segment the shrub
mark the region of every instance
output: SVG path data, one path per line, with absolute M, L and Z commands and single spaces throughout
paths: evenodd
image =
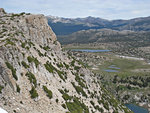
M 68 68 L 69 70 L 69 65 L 67 65 L 64 61 L 64 64 L 67 70 Z
M 33 62 L 33 58 L 30 56 L 28 56 L 27 59 L 29 63 Z
M 58 74 L 60 78 L 64 81 L 65 81 L 64 77 L 61 75 L 65 74 L 61 71 L 55 68 L 51 63 L 47 62 L 46 63 L 45 65 L 44 63 L 45 68 L 51 73 L 55 72 L 53 71 L 55 70 Z
M 16 69 L 14 69 L 12 65 L 8 62 L 5 62 L 5 63 L 8 69 L 9 68 L 11 71 L 13 76 L 17 81 L 18 79 L 18 78 L 16 74 Z
M 74 66 L 75 61 L 74 59 L 71 63 L 72 66 Z
M 80 94 L 80 92 L 83 96 L 87 97 L 87 95 L 84 91 L 80 86 L 77 86 L 72 82 L 73 87 L 75 88 L 78 94 Z
M 80 76 L 84 77 L 85 75 L 84 74 L 80 74 Z
M 64 94 L 64 91 L 62 89 L 58 89 L 61 94 Z
M 85 84 L 82 82 L 83 80 L 77 75 L 76 76 L 75 79 L 78 83 L 82 87 L 86 88 Z M 81 81 L 82 80 L 82 81 Z
M 75 66 L 74 69 L 78 71 L 80 68 L 79 66 Z
M 16 44 L 9 39 L 6 39 L 6 43 L 5 46 L 9 44 L 11 45 L 15 45 Z
M 20 93 L 20 89 L 19 85 L 16 84 L 16 88 L 18 93 Z
M 52 54 L 51 52 L 51 56 L 54 56 L 53 52 Z
M 109 105 L 106 101 L 103 105 L 105 109 L 109 110 Z
M 70 100 L 72 99 L 72 97 L 65 93 L 64 93 L 62 97 L 65 99 L 63 100 L 67 100 L 65 101 Z
M 58 103 L 58 101 L 60 100 L 56 99 L 56 103 Z
M 63 64 L 61 63 L 57 63 L 57 67 L 62 68 L 63 68 Z
M 51 48 L 47 46 L 46 46 L 42 48 L 46 51 L 47 51 Z
M 68 93 L 70 91 L 66 89 L 66 88 L 64 89 L 65 93 Z
M 37 81 L 34 74 L 30 72 L 27 72 L 26 75 L 26 77 L 27 75 L 30 82 L 31 83 L 33 83 L 35 88 L 37 85 Z
M 24 48 L 25 48 L 26 43 L 21 43 L 21 47 Z
M 29 68 L 29 65 L 25 64 L 27 63 L 23 61 L 21 63 L 25 68 Z
M 2 90 L 4 87 L 0 85 L 0 93 L 2 93 Z
M 75 97 L 72 97 L 68 95 L 68 96 L 72 98 L 74 100 L 71 102 L 67 102 L 66 100 L 66 105 L 64 104 L 63 106 L 65 107 L 67 105 L 68 110 L 72 113 L 89 113 L 88 107 L 83 103 L 80 102 L 79 98 Z
M 47 93 L 47 95 L 51 100 L 52 96 L 52 91 L 50 90 L 45 86 L 43 86 L 43 90 Z
M 37 60 L 38 59 L 30 56 L 28 56 L 27 59 L 29 63 L 34 62 L 36 67 L 41 63 Z
M 73 102 L 66 102 L 67 107 L 70 112 L 73 113 L 83 113 L 83 109 L 80 107 L 81 106 Z
M 35 98 L 38 97 L 38 94 L 34 86 L 33 85 L 31 91 L 30 89 L 31 98 Z
M 42 52 L 41 54 L 41 51 L 37 49 L 36 49 L 40 57 L 43 56 L 44 56 Z
M 46 64 L 44 64 L 45 68 L 51 73 L 53 73 L 54 67 L 50 64 L 52 63 L 46 62 Z
M 65 110 L 66 109 L 66 105 L 64 104 L 62 104 L 62 106 Z
M 95 105 L 93 101 L 90 101 L 90 103 L 94 106 Z

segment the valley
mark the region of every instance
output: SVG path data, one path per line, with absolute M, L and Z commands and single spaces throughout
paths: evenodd
M 88 45 L 82 44 L 78 45 L 72 44 L 72 46 L 70 45 L 65 45 L 63 50 L 67 51 L 74 56 L 80 61 L 84 63 L 85 66 L 97 75 L 99 76 L 99 79 L 105 88 L 114 95 L 119 100 L 125 104 L 128 103 L 132 103 L 146 108 L 150 110 L 149 106 L 150 100 L 150 75 L 149 77 L 150 71 L 150 65 L 147 59 L 144 59 L 137 56 L 130 56 L 130 54 L 127 56 L 118 55 L 118 51 L 116 54 L 112 49 L 111 51 L 99 52 L 89 52 L 82 51 L 82 49 L 87 50 L 91 49 L 96 50 L 100 50 L 97 48 L 92 48 L 92 46 L 88 46 L 90 48 L 86 48 L 87 46 Z M 72 49 L 75 50 L 81 50 L 79 51 L 72 51 Z M 105 47 L 101 47 L 101 49 L 104 48 Z
M 97 76 L 104 87 L 120 101 L 125 104 L 128 104 L 132 106 L 138 105 L 144 107 L 150 111 L 150 69 L 150 44 L 149 17 L 138 18 L 127 20 L 113 20 L 111 21 L 99 18 L 90 17 L 84 18 L 77 18 L 73 19 L 69 18 L 47 17 L 50 26 L 52 24 L 52 28 L 58 37 L 58 39 L 63 46 L 63 50 L 68 52 L 69 54 L 74 56 L 78 60 L 80 61 Z M 59 28 L 63 28 L 63 31 L 59 31 Z

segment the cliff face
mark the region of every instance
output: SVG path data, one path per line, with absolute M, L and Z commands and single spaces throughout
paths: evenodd
M 120 103 L 114 99 L 114 97 L 110 94 L 101 86 L 97 77 L 83 66 L 82 63 L 66 53 L 62 51 L 60 44 L 57 40 L 55 35 L 49 26 L 48 26 L 46 18 L 42 15 L 34 15 L 22 13 L 18 14 L 8 14 L 2 9 L 0 9 L 0 107 L 1 107 L 10 113 L 18 112 L 16 113 L 64 113 L 68 112 L 75 113 L 82 113 L 117 112 L 122 113 L 126 112 L 130 112 L 127 108 Z

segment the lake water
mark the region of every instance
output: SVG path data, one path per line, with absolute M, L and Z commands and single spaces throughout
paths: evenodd
M 106 69 L 103 71 L 110 72 L 118 72 L 120 71 L 110 69 Z
M 92 52 L 90 53 L 99 52 L 109 52 L 111 50 L 95 50 L 83 49 L 72 49 L 72 51 L 87 52 Z
M 107 68 L 116 69 L 121 69 L 118 67 L 115 66 L 117 65 L 112 65 Z
M 125 104 L 125 106 L 126 106 L 135 113 L 149 113 L 147 109 L 141 107 L 133 104 Z
M 115 66 L 117 65 L 112 65 L 108 67 L 109 68 L 104 70 L 104 71 L 109 72 L 120 72 L 118 70 L 121 68 L 117 67 Z

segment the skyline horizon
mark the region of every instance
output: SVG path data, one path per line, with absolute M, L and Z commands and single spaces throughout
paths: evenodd
M 90 16 L 86 16 L 80 17 L 82 16 L 78 17 L 80 16 L 72 17 L 68 17 L 56 15 L 46 14 L 48 15 L 43 14 L 45 16 L 48 17 L 48 16 L 61 18 L 70 19 L 84 18 L 92 17 L 95 18 L 99 18 L 105 20 L 111 21 L 116 20 L 129 20 L 139 18 L 143 18 L 150 17 L 150 15 L 148 16 L 139 16 L 131 18 L 126 19 L 124 18 L 120 18 L 112 19 L 104 18 L 100 16 L 94 16 L 88 15 Z M 3 8 L 6 12 L 7 13 L 21 13 L 25 11 L 17 12 L 19 11 L 15 12 L 8 12 L 5 8 L 1 7 L 0 8 Z M 43 13 L 36 13 L 26 12 L 24 13 L 29 13 L 37 15 L 35 14 L 41 14 Z
M 4 8 L 6 11 L 12 13 L 10 12 L 16 13 L 25 12 L 35 14 L 44 14 L 45 16 L 50 15 L 69 18 L 74 18 L 81 17 L 81 18 L 90 16 L 94 17 L 98 17 L 110 20 L 122 19 L 126 20 L 134 18 L 150 16 L 150 10 L 149 6 L 150 2 L 149 0 L 128 0 L 124 1 L 120 0 L 104 0 L 106 1 L 100 0 L 61 0 L 63 1 L 57 0 L 45 0 L 47 1 L 39 0 L 28 0 L 24 1 L 16 0 L 1 0 L 1 2 L 0 7 Z
M 95 18 L 99 18 L 105 20 L 111 21 L 116 20 L 129 20 L 139 18 L 145 18 L 150 17 L 150 15 L 148 16 L 143 16 L 135 17 L 127 19 L 117 18 L 119 19 L 109 19 L 103 18 L 99 16 L 100 17 L 96 16 L 92 16 L 88 15 L 90 16 L 80 17 L 64 17 L 60 16 L 48 15 L 43 15 L 48 17 L 49 16 L 61 18 L 65 18 L 68 19 L 66 18 L 71 19 L 84 18 L 92 17 Z

